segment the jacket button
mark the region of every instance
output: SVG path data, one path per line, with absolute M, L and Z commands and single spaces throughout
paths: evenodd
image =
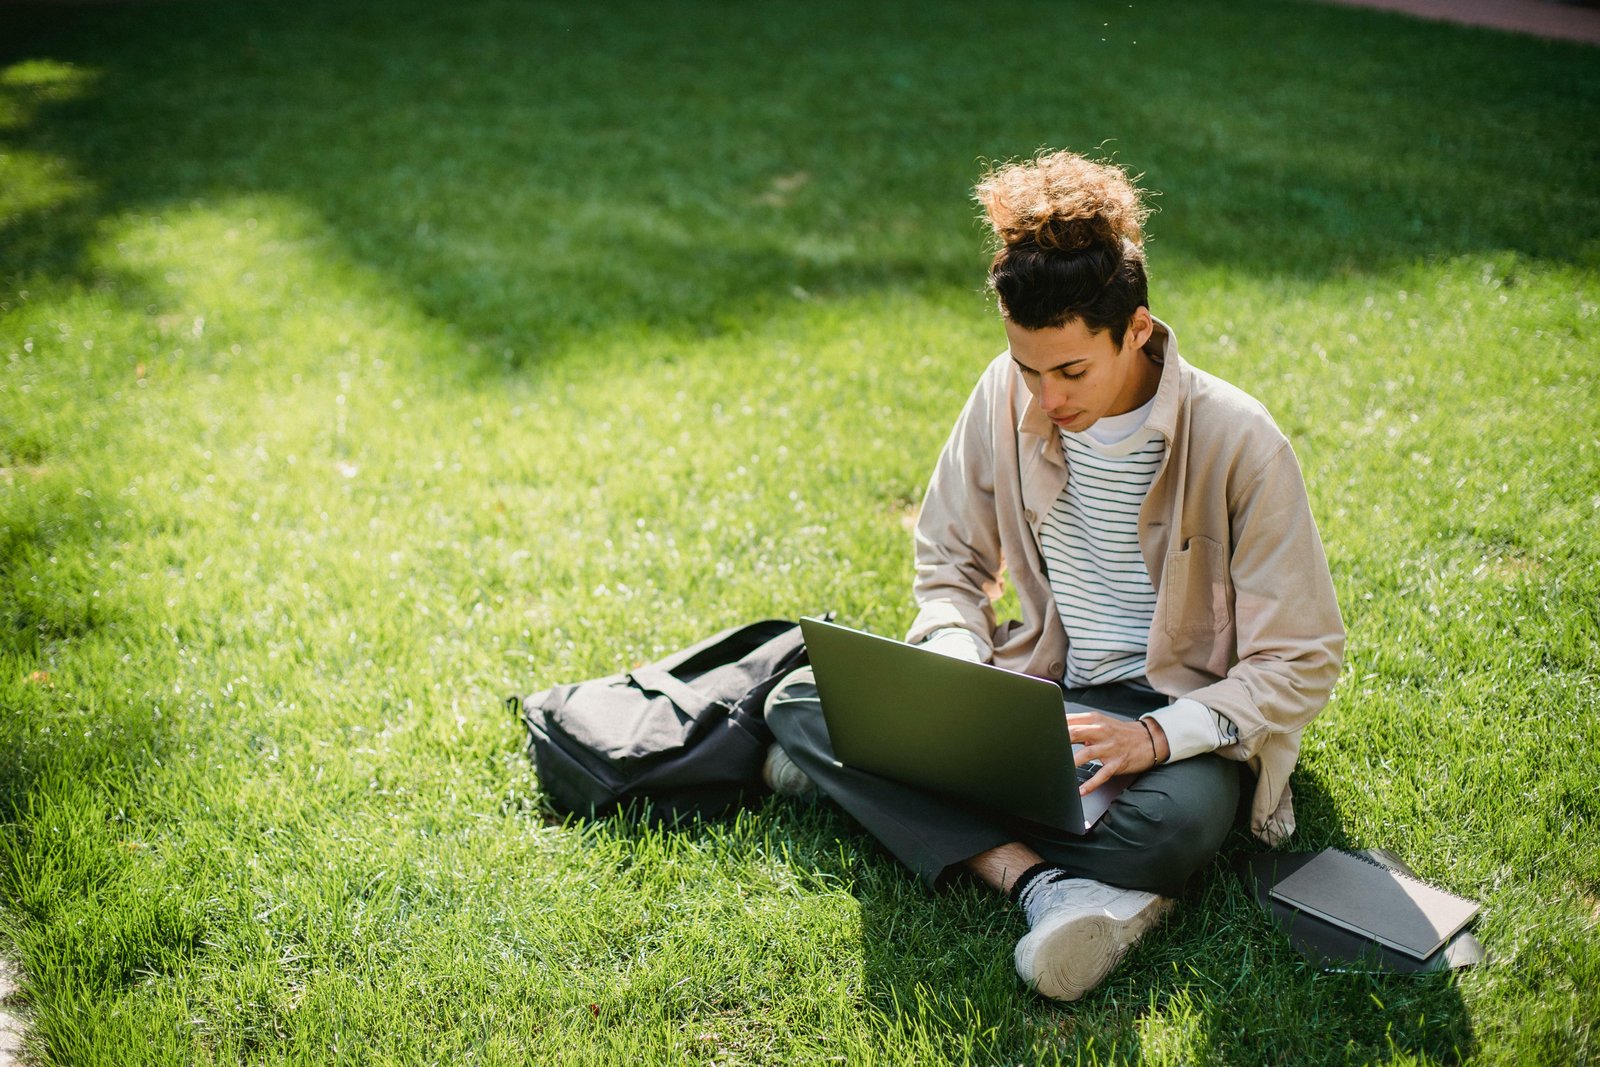
M 1024 515 L 1027 522 L 1032 523 L 1036 520 L 1036 515 L 1034 511 L 1030 509 L 1024 510 Z
M 1052 661 L 1048 666 L 1048 670 L 1052 676 L 1060 677 L 1063 673 L 1064 665 L 1061 661 Z

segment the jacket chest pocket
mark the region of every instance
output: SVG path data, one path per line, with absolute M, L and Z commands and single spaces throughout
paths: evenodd
M 1194 633 L 1218 634 L 1231 624 L 1231 603 L 1228 561 L 1224 545 L 1212 539 L 1198 536 L 1191 539 L 1183 550 L 1169 553 L 1165 563 L 1162 593 L 1164 603 L 1163 622 L 1169 636 Z

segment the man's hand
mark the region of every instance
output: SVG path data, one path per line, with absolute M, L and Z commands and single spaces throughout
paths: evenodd
M 1088 795 L 1115 775 L 1140 773 L 1165 760 L 1169 752 L 1165 735 L 1159 724 L 1149 719 L 1128 721 L 1098 712 L 1085 712 L 1066 715 L 1071 742 L 1084 746 L 1075 752 L 1075 762 L 1078 767 L 1097 760 L 1101 765 L 1099 771 L 1080 787 L 1080 795 Z

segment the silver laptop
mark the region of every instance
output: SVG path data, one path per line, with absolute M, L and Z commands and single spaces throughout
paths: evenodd
M 1086 833 L 1137 775 L 1115 776 L 1084 798 L 1078 790 L 1099 765 L 1075 769 L 1065 713 L 1098 709 L 1065 701 L 1058 684 L 985 664 L 973 663 L 812 618 L 802 618 L 801 625 L 835 755 L 844 765 L 981 805 L 1024 820 L 1076 834 Z

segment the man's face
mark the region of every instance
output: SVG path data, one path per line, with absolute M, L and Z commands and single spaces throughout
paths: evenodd
M 1091 333 L 1080 320 L 1032 331 L 1005 320 L 1011 355 L 1040 407 L 1057 427 L 1081 433 L 1105 416 L 1130 412 L 1149 400 L 1159 379 L 1159 366 L 1139 351 L 1154 329 L 1148 311 L 1141 307 L 1134 315 L 1120 346 L 1114 343 L 1110 332 Z

